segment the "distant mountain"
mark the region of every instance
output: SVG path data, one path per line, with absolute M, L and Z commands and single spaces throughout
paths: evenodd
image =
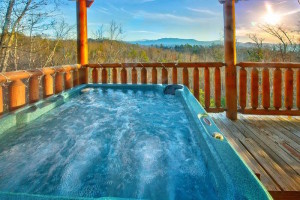
M 215 44 L 215 45 L 222 44 L 223 44 L 223 42 L 219 40 L 211 41 L 200 41 L 193 39 L 189 39 L 171 38 L 160 38 L 162 39 L 152 40 L 148 40 L 132 41 L 128 41 L 128 43 L 133 44 L 137 44 L 145 46 L 160 46 L 160 45 L 172 47 L 176 45 L 184 45 L 188 44 L 193 46 L 194 45 L 205 46 L 209 46 Z

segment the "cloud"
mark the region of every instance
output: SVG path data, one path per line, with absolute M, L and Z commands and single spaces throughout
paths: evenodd
M 186 23 L 207 22 L 207 20 L 199 18 L 190 17 L 177 15 L 172 14 L 168 13 L 152 13 L 144 11 L 139 11 L 135 14 L 135 18 L 149 19 L 153 20 L 157 20 L 166 22 L 171 23 L 179 23 L 177 22 Z
M 207 9 L 199 9 L 187 7 L 188 10 L 199 13 L 213 16 L 220 16 L 220 13 L 215 12 Z

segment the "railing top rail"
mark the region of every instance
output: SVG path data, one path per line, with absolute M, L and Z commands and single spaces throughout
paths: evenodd
M 242 62 L 235 65 L 238 66 L 247 68 L 250 67 L 269 68 L 300 68 L 300 63 L 291 63 L 285 62 L 287 63 L 281 62 L 277 63 L 273 62 L 268 62 L 264 63 L 260 62 Z
M 51 67 L 39 68 L 41 69 L 25 70 L 16 71 L 6 72 L 0 73 L 0 83 L 4 83 L 9 81 L 13 81 L 21 79 L 26 79 L 31 77 L 32 76 L 40 76 L 44 74 L 52 74 L 56 72 L 68 72 L 68 71 L 80 68 L 80 65 L 76 64 L 74 65 L 66 65 Z
M 170 68 L 175 67 L 184 68 L 182 67 L 192 68 L 199 67 L 197 68 L 214 67 L 221 67 L 225 66 L 225 64 L 221 62 L 183 62 L 175 63 L 177 62 L 161 63 L 158 62 L 154 63 L 113 63 L 93 64 L 89 64 L 85 65 L 85 67 L 96 68 L 122 68 L 120 67 L 130 68 L 137 67 L 135 68 L 150 67 L 163 67 Z

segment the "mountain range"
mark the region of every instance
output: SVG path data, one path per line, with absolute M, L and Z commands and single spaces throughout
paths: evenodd
M 173 38 L 160 38 L 162 39 L 152 40 L 143 40 L 131 41 L 127 41 L 127 43 L 134 44 L 136 44 L 144 46 L 160 46 L 162 45 L 168 47 L 173 47 L 177 45 L 184 45 L 188 44 L 194 46 L 194 45 L 205 46 L 205 47 L 213 45 L 223 45 L 223 41 L 219 40 L 207 41 L 201 41 L 193 39 L 189 39 Z M 239 42 L 238 41 L 237 46 L 242 47 L 254 47 L 255 44 L 250 42 L 244 43 Z M 271 45 L 272 44 L 265 44 L 263 45 L 267 47 Z

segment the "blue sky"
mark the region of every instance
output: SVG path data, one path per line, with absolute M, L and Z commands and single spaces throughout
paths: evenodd
M 124 31 L 123 40 L 129 41 L 147 39 L 156 39 L 165 37 L 190 38 L 200 40 L 218 40 L 222 38 L 223 30 L 223 8 L 218 0 L 95 0 L 94 4 L 88 11 L 88 19 L 89 37 L 102 23 L 106 28 L 113 19 L 117 24 L 122 24 Z M 236 11 L 237 15 L 237 35 L 239 40 L 243 41 L 247 40 L 247 34 L 253 32 L 257 32 L 257 25 L 264 22 L 265 16 L 270 6 L 272 8 L 272 12 L 280 14 L 280 19 L 277 23 L 283 24 L 288 26 L 295 27 L 297 18 L 300 18 L 300 6 L 297 0 L 249 0 L 247 1 L 238 3 Z M 64 15 L 67 21 L 71 24 L 76 24 L 76 8 L 74 2 L 68 2 L 64 11 Z

